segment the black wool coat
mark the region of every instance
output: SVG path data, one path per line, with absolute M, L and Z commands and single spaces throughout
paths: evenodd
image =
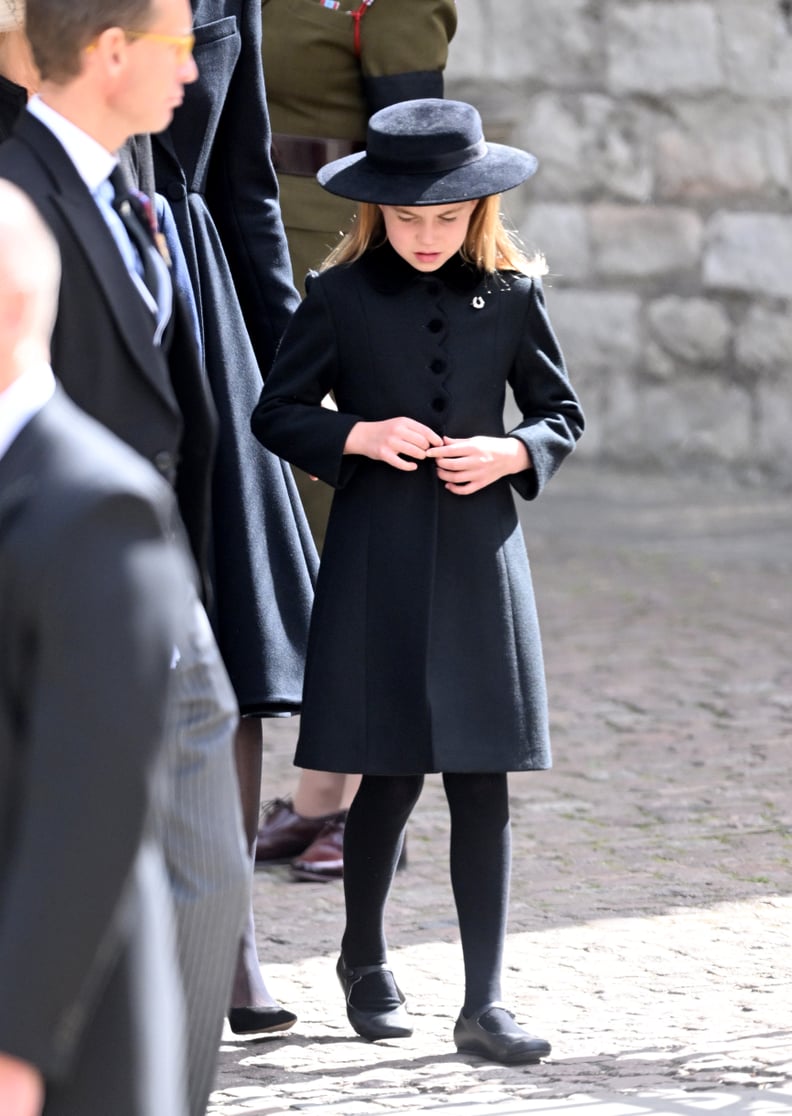
M 192 0 L 199 80 L 185 89 L 185 99 L 168 129 L 152 139 L 157 188 L 171 204 L 198 306 L 207 378 L 220 422 L 212 492 L 214 621 L 218 642 L 243 713 L 272 714 L 299 710 L 317 557 L 290 468 L 253 439 L 249 421 L 281 335 L 299 299 L 294 288 L 277 197 L 277 184 L 270 158 L 270 134 L 261 66 L 260 0 Z
M 545 768 L 551 764 L 543 660 L 529 566 L 511 488 L 527 500 L 537 496 L 581 435 L 584 419 L 547 316 L 539 281 L 509 272 L 487 277 L 455 257 L 436 273 L 417 273 L 386 244 L 354 262 L 315 276 L 287 332 L 253 418 L 253 429 L 265 445 L 336 488 L 321 565 L 311 626 L 297 764 L 310 768 L 376 774 L 464 771 L 491 772 Z M 526 444 L 534 467 L 466 497 L 447 492 L 429 459 L 410 472 L 342 451 L 349 432 L 357 420 L 378 421 L 405 414 L 450 437 L 504 434 L 503 413 L 507 381 L 524 419 L 509 433 Z M 334 392 L 338 414 L 319 406 L 328 391 Z
M 25 106 L 27 99 L 27 93 L 25 89 L 0 74 L 0 143 L 11 136 L 13 129 L 14 123 Z

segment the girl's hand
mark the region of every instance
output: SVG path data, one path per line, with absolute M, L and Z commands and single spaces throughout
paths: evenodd
M 532 467 L 528 450 L 519 439 L 512 437 L 475 436 L 471 438 L 457 440 L 445 437 L 442 446 L 428 450 L 427 455 L 437 461 L 438 475 L 448 491 L 462 496 L 476 492 L 504 476 L 517 473 Z
M 356 454 L 382 461 L 400 470 L 411 471 L 417 468 L 416 461 L 406 461 L 402 455 L 419 460 L 425 459 L 431 446 L 442 447 L 442 439 L 433 430 L 414 420 L 406 417 L 399 417 L 379 422 L 358 422 L 350 431 L 344 447 L 344 454 Z

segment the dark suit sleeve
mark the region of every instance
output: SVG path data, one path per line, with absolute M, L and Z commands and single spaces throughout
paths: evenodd
M 21 579 L 31 595 L 24 603 L 30 650 L 24 673 L 25 750 L 17 765 L 14 838 L 0 890 L 0 1049 L 36 1065 L 49 1081 L 66 1075 L 80 1035 L 114 957 L 125 888 L 151 805 L 152 782 L 166 729 L 170 667 L 180 629 L 187 572 L 181 552 L 165 540 L 153 505 L 138 495 L 115 492 L 94 500 L 58 531 L 46 556 L 31 555 L 31 564 L 42 563 L 38 574 Z
M 262 374 L 266 376 L 286 325 L 300 298 L 293 284 L 286 239 L 279 208 L 277 180 L 270 156 L 271 134 L 261 61 L 261 0 L 241 0 L 241 51 L 230 82 L 213 149 L 206 199 L 223 243 L 247 327 Z

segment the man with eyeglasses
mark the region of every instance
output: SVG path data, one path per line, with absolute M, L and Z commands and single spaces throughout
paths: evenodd
M 57 239 L 62 258 L 63 278 L 52 344 L 52 369 L 74 401 L 145 457 L 175 488 L 181 517 L 173 532 L 189 544 L 197 570 L 188 619 L 189 635 L 174 648 L 170 681 L 179 712 L 167 746 L 169 796 L 164 828 L 164 844 L 176 910 L 179 953 L 185 994 L 190 1114 L 203 1116 L 211 1087 L 236 952 L 248 903 L 249 875 L 232 750 L 238 707 L 199 596 L 207 593 L 211 482 L 217 418 L 197 360 L 193 333 L 148 220 L 148 200 L 127 189 L 118 167 L 117 151 L 131 136 L 165 129 L 198 71 L 192 56 L 192 16 L 189 0 L 27 0 L 26 30 L 42 80 L 10 139 L 0 146 L 0 174 L 29 194 Z M 112 758 L 113 739 L 105 743 Z

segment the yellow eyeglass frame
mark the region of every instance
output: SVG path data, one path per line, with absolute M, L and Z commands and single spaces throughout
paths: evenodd
M 195 35 L 191 33 L 180 35 L 170 35 L 162 33 L 143 31 L 133 31 L 127 30 L 123 33 L 130 39 L 145 39 L 166 44 L 176 48 L 179 64 L 185 63 L 191 57 L 195 43 Z

